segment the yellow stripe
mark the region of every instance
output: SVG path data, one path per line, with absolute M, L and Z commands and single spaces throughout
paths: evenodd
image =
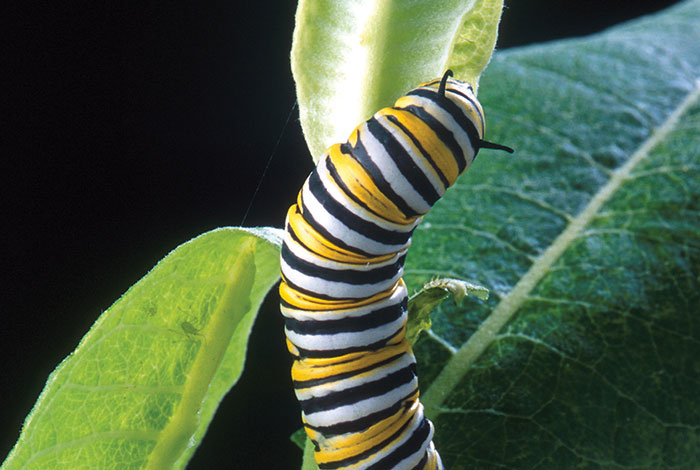
M 303 310 L 315 311 L 348 309 L 361 307 L 384 299 L 392 295 L 395 290 L 400 286 L 405 287 L 403 280 L 401 279 L 391 288 L 367 298 L 357 300 L 355 299 L 330 300 L 322 299 L 300 292 L 289 286 L 284 279 L 280 286 L 280 295 L 283 300 L 296 308 Z
M 378 113 L 388 116 L 394 116 L 401 124 L 405 126 L 414 137 L 420 142 L 422 146 L 435 163 L 446 178 L 450 186 L 455 182 L 459 175 L 459 170 L 453 154 L 449 149 L 431 128 L 422 120 L 408 111 L 389 108 L 385 108 Z M 411 103 L 411 97 L 406 97 L 399 99 L 396 103 L 396 107 L 404 107 Z M 436 180 L 440 181 L 439 177 L 430 164 L 426 161 L 426 166 L 433 175 Z M 421 153 L 413 144 L 412 147 L 417 154 Z M 396 128 L 400 132 L 404 132 Z
M 485 131 L 485 122 L 483 109 L 480 103 L 472 91 L 471 97 L 470 95 L 472 105 L 467 105 L 466 107 L 452 100 L 461 109 L 467 113 L 469 118 L 475 126 L 479 135 L 479 138 L 483 138 Z M 448 80 L 446 90 L 458 90 L 462 95 L 465 91 L 454 84 L 452 80 Z M 424 87 L 438 89 L 439 87 L 439 81 L 435 81 L 420 85 L 416 88 Z M 404 107 L 405 105 L 399 105 L 399 101 L 413 98 L 410 96 L 403 96 L 393 105 L 396 107 Z
M 349 372 L 353 372 L 379 363 L 393 356 L 409 352 L 410 347 L 407 341 L 404 340 L 397 344 L 386 346 L 377 351 L 354 353 L 332 358 L 304 358 L 294 362 L 292 369 L 292 378 L 296 381 L 302 381 L 322 379 L 332 376 Z M 374 370 L 369 372 L 374 374 Z M 356 377 L 363 376 L 362 374 Z
M 427 87 L 438 88 L 441 81 L 441 78 L 437 78 L 430 81 L 419 84 L 416 88 Z
M 328 176 L 325 177 L 325 184 L 333 186 L 341 195 L 343 201 L 337 200 L 348 208 L 352 213 L 364 215 L 363 219 L 368 220 L 384 227 L 393 222 L 386 217 L 378 215 L 364 206 L 358 203 L 347 195 L 347 191 L 337 182 L 328 169 Z M 335 165 L 339 160 L 335 159 L 341 159 L 345 154 L 340 153 L 339 148 L 333 150 L 341 154 L 339 155 L 334 155 L 333 159 L 329 158 L 327 153 L 325 158 Z M 390 230 L 405 230 L 405 225 L 403 222 L 399 223 L 394 223 L 388 226 Z M 350 191 L 350 187 L 341 176 L 341 182 L 347 186 Z M 370 176 L 365 173 L 365 175 L 369 180 Z M 415 217 L 411 220 L 415 221 Z M 353 193 L 353 196 L 358 196 Z
M 402 407 L 399 412 L 373 425 L 362 432 L 346 435 L 324 440 L 322 449 L 315 453 L 318 464 L 342 460 L 356 456 L 383 442 L 394 434 L 409 421 L 413 418 L 418 408 L 418 392 L 404 403 L 411 404 L 409 408 Z M 410 432 L 409 428 L 393 440 L 399 440 L 406 432 Z
M 305 221 L 298 205 L 294 205 L 289 209 L 287 217 L 288 223 L 302 244 L 311 252 L 325 258 L 335 261 L 348 263 L 365 265 L 369 263 L 380 263 L 389 260 L 395 256 L 394 253 L 378 256 L 364 256 L 338 246 L 328 240 Z
M 293 357 L 297 357 L 299 356 L 299 352 L 295 345 L 287 338 L 286 337 L 286 342 L 287 348 L 291 355 L 295 356 Z
M 326 258 L 337 261 L 351 263 L 364 263 L 369 262 L 367 258 L 343 248 L 339 247 L 326 239 L 305 221 L 297 204 L 290 207 L 287 216 L 288 223 L 302 244 L 312 252 Z M 382 260 L 389 259 L 392 255 L 384 256 Z
M 371 178 L 356 159 L 340 151 L 340 144 L 335 144 L 328 149 L 328 154 L 341 179 L 351 193 L 361 201 L 371 211 L 383 218 L 392 222 L 404 225 L 412 223 L 418 217 L 406 217 L 396 205 L 380 191 Z M 357 128 L 348 141 L 351 146 L 355 146 L 357 141 Z

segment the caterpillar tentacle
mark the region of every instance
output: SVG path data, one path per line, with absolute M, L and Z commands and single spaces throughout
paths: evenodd
M 414 230 L 423 216 L 473 161 L 480 147 L 511 151 L 509 147 L 484 141 L 484 113 L 469 84 L 450 79 L 450 70 L 440 79 L 421 85 L 356 128 L 346 143 L 331 146 L 308 178 L 288 214 L 281 258 L 282 284 L 280 289 L 288 348 L 295 360 L 291 373 L 306 432 L 315 445 L 315 458 L 320 469 L 439 470 L 444 468 L 432 441 L 434 431 L 432 423 L 424 416 L 419 396 L 415 357 L 406 338 L 407 292 L 402 276 L 404 259 Z

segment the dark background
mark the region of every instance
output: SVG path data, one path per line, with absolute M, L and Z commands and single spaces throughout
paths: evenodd
M 288 1 L 252 2 L 241 10 L 238 2 L 188 5 L 143 0 L 136 8 L 117 2 L 89 2 L 74 4 L 3 6 L 0 15 L 8 24 L 4 30 L 0 125 L 0 179 L 2 291 L 0 298 L 0 462 L 9 451 L 48 374 L 69 354 L 99 315 L 168 252 L 186 240 L 219 226 L 239 225 L 294 102 L 294 89 L 288 60 L 295 5 Z M 301 455 L 287 437 L 299 427 L 299 412 L 293 396 L 276 295 L 270 295 L 255 324 L 244 376 L 224 401 L 188 469 L 223 468 L 296 468 Z M 499 49 L 596 32 L 616 23 L 664 8 L 676 1 L 510 1 L 504 12 L 498 45 Z M 294 110 L 245 224 L 249 226 L 281 226 L 286 210 L 312 166 Z

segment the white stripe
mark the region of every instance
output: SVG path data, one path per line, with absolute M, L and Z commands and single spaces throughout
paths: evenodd
M 280 306 L 282 314 L 286 317 L 293 318 L 300 321 L 312 320 L 316 321 L 333 320 L 352 317 L 358 317 L 370 314 L 374 311 L 393 305 L 400 304 L 407 295 L 407 290 L 404 283 L 397 284 L 392 295 L 375 303 L 356 308 L 336 310 L 322 310 L 318 311 L 297 309 L 283 306 Z
M 359 136 L 368 154 L 379 170 L 396 194 L 400 196 L 414 211 L 420 214 L 424 214 L 428 212 L 431 207 L 415 189 L 399 169 L 386 151 L 382 144 L 370 133 L 366 123 L 360 128 Z
M 360 233 L 353 230 L 348 227 L 324 208 L 308 189 L 308 181 L 302 189 L 302 196 L 304 204 L 304 210 L 308 211 L 315 220 L 327 231 L 333 236 L 341 240 L 348 245 L 373 255 L 383 255 L 393 253 L 396 251 L 407 248 L 410 244 L 410 238 L 406 244 L 396 245 L 384 244 L 368 238 Z
M 431 100 L 426 98 L 412 95 L 410 97 L 414 104 L 423 108 L 451 132 L 454 136 L 457 142 L 463 151 L 468 168 L 475 156 L 475 152 L 472 146 L 467 133 L 454 119 L 450 114 Z M 477 124 L 480 128 L 480 123 Z
M 377 117 L 377 121 L 381 124 L 383 128 L 390 132 L 406 152 L 417 167 L 425 176 L 433 187 L 437 194 L 441 197 L 445 194 L 446 188 L 440 179 L 435 170 L 426 158 L 419 152 L 414 149 L 412 140 L 399 128 L 385 116 Z
M 310 276 L 293 269 L 292 269 L 283 258 L 280 261 L 282 274 L 289 282 L 315 294 L 328 296 L 334 298 L 344 298 L 359 299 L 368 297 L 390 289 L 401 277 L 403 273 L 403 268 L 399 269 L 394 276 L 385 280 L 379 282 L 363 284 L 354 284 L 332 281 L 328 281 L 322 278 Z
M 410 470 L 414 468 L 421 460 L 426 452 L 431 443 L 434 432 L 431 425 L 431 430 L 426 438 L 414 453 L 408 456 L 404 459 L 394 465 L 393 470 Z
M 416 389 L 417 385 L 417 379 L 413 378 L 409 383 L 396 387 L 385 394 L 369 398 L 353 404 L 341 406 L 329 410 L 316 412 L 309 414 L 304 414 L 305 421 L 313 427 L 331 426 L 337 423 L 343 422 L 354 421 L 374 413 L 390 408 L 403 399 Z
M 404 255 L 407 251 L 406 249 L 399 251 L 392 257 L 384 261 L 373 263 L 365 263 L 361 264 L 344 262 L 332 260 L 321 256 L 315 253 L 299 243 L 290 236 L 285 238 L 284 242 L 287 247 L 292 253 L 296 257 L 317 266 L 328 269 L 341 270 L 351 270 L 359 272 L 368 272 L 380 268 L 395 264 L 400 257 Z
M 485 130 L 483 111 L 480 108 L 479 102 L 472 92 L 464 86 L 455 86 L 458 84 L 452 83 L 447 88 L 447 97 L 458 105 L 467 119 L 473 122 L 476 128 L 482 136 Z M 469 109 L 473 109 L 480 118 L 478 121 L 474 121 L 468 112 Z M 449 92 L 453 90 L 459 91 L 471 99 L 471 101 L 463 96 L 456 92 Z
M 348 197 L 336 184 L 329 172 L 326 163 L 326 159 L 322 159 L 319 163 L 316 170 L 325 189 L 335 200 L 355 215 L 366 221 L 378 226 L 385 230 L 404 233 L 410 233 L 421 221 L 420 216 L 410 224 L 400 224 L 389 221 L 367 210 Z
M 409 353 L 405 353 L 399 358 L 395 359 L 392 363 L 377 367 L 370 372 L 366 372 L 359 376 L 351 377 L 333 382 L 306 388 L 300 388 L 294 390 L 298 400 L 303 400 L 315 397 L 321 397 L 326 396 L 332 393 L 337 393 L 349 388 L 354 387 L 379 380 L 392 373 L 415 364 L 415 359 L 413 355 Z
M 424 419 L 421 404 L 418 410 L 414 414 L 407 428 L 400 439 L 391 443 L 366 459 L 353 465 L 343 467 L 343 469 L 352 470 L 361 470 L 367 468 L 382 459 L 392 454 L 400 446 L 412 437 Z M 426 440 L 420 445 L 416 451 L 392 466 L 392 470 L 411 470 L 419 463 L 425 453 L 431 442 L 433 434 L 432 425 L 431 430 Z
M 390 338 L 395 335 L 406 321 L 408 313 L 404 312 L 405 313 L 393 321 L 376 327 L 357 332 L 336 333 L 328 334 L 309 335 L 299 334 L 285 328 L 285 333 L 287 337 L 296 347 L 307 350 L 314 351 L 326 351 L 341 350 L 353 347 L 361 347 L 370 345 Z

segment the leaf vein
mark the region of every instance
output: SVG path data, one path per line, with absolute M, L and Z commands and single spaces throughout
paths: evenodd
M 572 220 L 566 228 L 553 242 L 532 264 L 530 268 L 514 287 L 510 293 L 504 297 L 469 339 L 450 359 L 423 396 L 423 402 L 428 416 L 436 417 L 439 413 L 439 408 L 463 378 L 474 363 L 494 340 L 501 329 L 513 316 L 527 299 L 529 294 L 566 250 L 596 216 L 604 205 L 626 181 L 634 168 L 643 161 L 656 146 L 677 127 L 680 116 L 700 99 L 700 83 L 671 112 L 661 126 L 654 130 L 648 138 L 642 142 L 626 163 L 614 171 L 612 178 L 594 195 L 583 211 Z

